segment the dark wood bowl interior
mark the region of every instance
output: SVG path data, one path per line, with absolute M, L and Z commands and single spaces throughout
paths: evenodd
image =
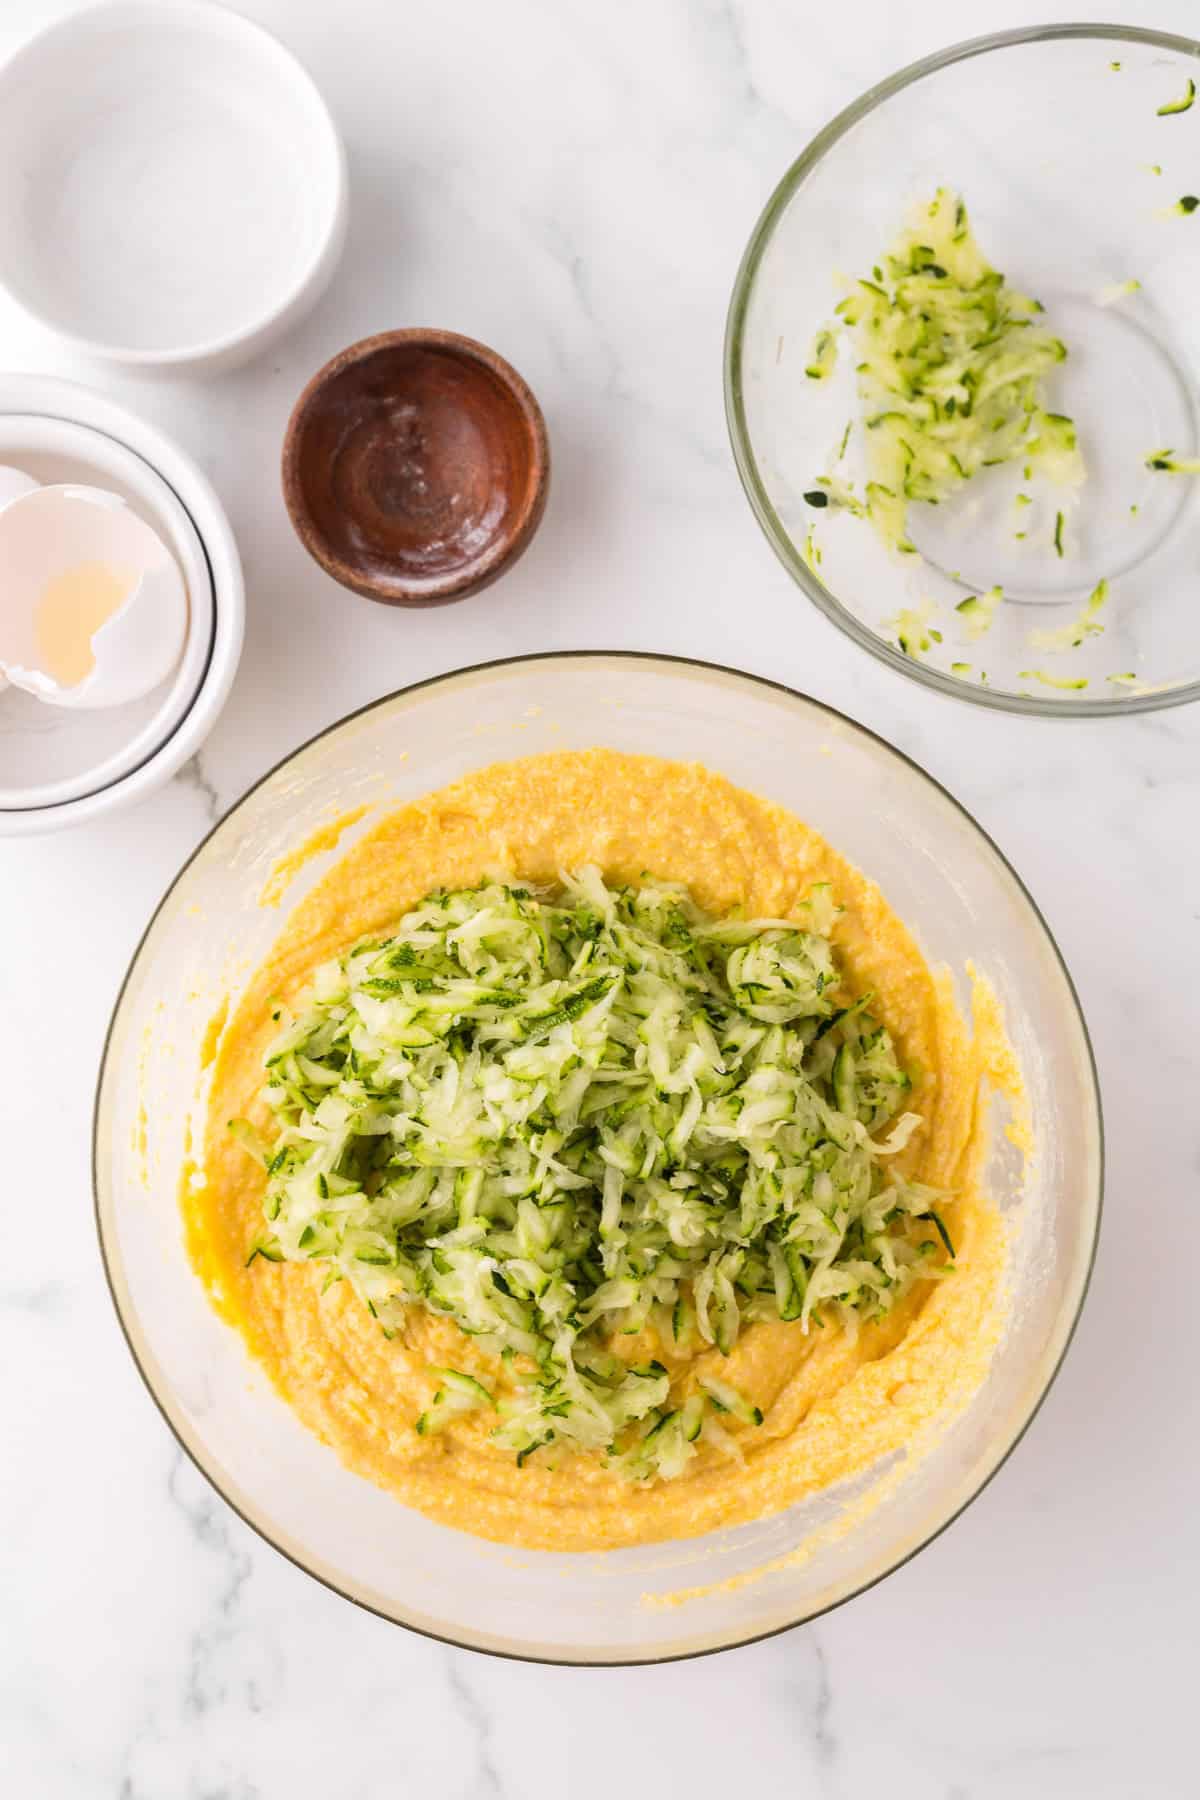
M 483 587 L 519 557 L 537 528 L 547 496 L 549 457 L 544 420 L 531 391 L 511 367 L 486 347 L 451 333 L 404 330 L 368 339 L 337 356 L 310 382 L 294 410 L 285 442 L 282 474 L 286 503 L 300 537 L 316 560 L 343 585 L 387 604 L 440 605 Z

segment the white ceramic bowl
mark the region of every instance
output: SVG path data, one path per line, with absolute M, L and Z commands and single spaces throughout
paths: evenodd
M 243 575 L 234 536 L 219 500 L 195 463 L 166 437 L 109 398 L 71 383 L 28 374 L 0 376 L 0 461 L 17 465 L 41 480 L 68 479 L 116 489 L 164 536 L 180 563 L 189 589 L 189 633 L 181 664 L 167 686 L 131 706 L 93 713 L 55 708 L 9 688 L 0 695 L 0 837 L 32 835 L 65 828 L 130 803 L 164 783 L 200 747 L 225 702 L 240 658 L 244 623 Z
M 333 273 L 345 238 L 346 162 L 335 124 L 309 75 L 273 37 L 237 14 L 194 0 L 112 0 L 56 22 L 16 51 L 0 70 L 0 280 L 23 309 L 88 353 L 130 363 L 227 365 L 251 355 L 313 304 Z
M 101 791 L 141 764 L 170 737 L 193 703 L 211 656 L 216 623 L 211 573 L 196 526 L 174 492 L 151 465 L 118 440 L 89 426 L 43 416 L 0 413 L 0 465 L 17 467 L 43 484 L 78 483 L 115 492 L 167 543 L 184 578 L 188 607 L 187 635 L 180 661 L 171 675 L 143 698 L 115 708 L 74 710 L 51 705 L 11 687 L 0 696 L 0 812 L 54 806 Z
M 173 883 L 138 949 L 117 1006 L 100 1077 L 94 1136 L 96 1193 L 103 1254 L 122 1324 L 148 1386 L 180 1443 L 235 1509 L 288 1557 L 346 1596 L 416 1630 L 491 1652 L 573 1663 L 649 1662 L 739 1644 L 815 1616 L 881 1578 L 928 1542 L 977 1494 L 1021 1436 L 1060 1364 L 1081 1306 L 1098 1227 L 1101 1174 L 1100 1110 L 1085 1027 L 1067 973 L 1033 902 L 995 846 L 943 789 L 875 736 L 812 700 L 745 675 L 663 657 L 579 653 L 520 659 L 444 676 L 378 702 L 299 749 L 233 808 Z M 858 1518 L 850 1510 L 878 1475 L 816 1496 L 773 1517 L 690 1540 L 591 1555 L 505 1550 L 414 1513 L 349 1470 L 300 1423 L 210 1304 L 188 1261 L 176 1196 L 203 1093 L 197 1094 L 209 1022 L 223 996 L 236 997 L 281 927 L 281 914 L 258 899 L 278 856 L 349 806 L 396 806 L 504 757 L 597 744 L 703 762 L 801 814 L 875 880 L 964 998 L 973 959 L 1003 994 L 1010 1036 L 1025 1073 L 1038 1157 L 1029 1177 L 996 1118 L 984 1177 L 1000 1205 L 1022 1219 L 1009 1255 L 1014 1306 L 985 1382 L 966 1410 L 878 1507 Z M 286 896 L 289 905 L 326 872 L 337 849 L 308 863 Z M 694 1586 L 708 1589 L 682 1605 L 652 1603 Z

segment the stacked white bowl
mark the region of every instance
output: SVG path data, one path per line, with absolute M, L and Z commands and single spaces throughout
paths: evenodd
M 223 370 L 261 351 L 316 301 L 337 266 L 346 231 L 346 162 L 337 128 L 313 80 L 288 51 L 258 25 L 206 0 L 103 0 L 52 23 L 0 62 L 0 286 L 19 309 L 80 354 L 146 369 Z M 187 584 L 188 632 L 180 660 L 155 691 L 128 704 L 92 710 L 54 705 L 0 681 L 0 837 L 58 829 L 126 804 L 167 780 L 200 746 L 233 684 L 243 633 L 243 578 L 232 533 L 216 494 L 191 459 L 159 432 L 101 394 L 45 376 L 0 374 L 0 463 L 45 484 L 69 484 L 114 492 L 164 540 Z
M 241 564 L 229 522 L 210 484 L 191 458 L 157 430 L 100 393 L 63 381 L 34 375 L 0 375 L 0 465 L 21 470 L 40 483 L 73 483 L 115 491 L 163 539 L 183 574 L 188 596 L 188 629 L 182 655 L 172 674 L 144 699 L 102 710 L 77 710 L 50 705 L 11 686 L 0 692 L 0 836 L 28 835 L 68 827 L 125 804 L 164 783 L 193 755 L 214 723 L 232 685 L 243 638 L 244 596 Z

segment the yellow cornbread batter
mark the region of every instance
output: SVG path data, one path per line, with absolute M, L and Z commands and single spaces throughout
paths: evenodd
M 773 1513 L 906 1447 L 935 1420 L 950 1419 L 983 1380 L 1003 1318 L 1006 1232 L 999 1210 L 977 1187 L 986 1139 L 986 1088 L 1018 1092 L 1018 1076 L 991 991 L 982 987 L 974 1040 L 955 1005 L 948 976 L 936 976 L 877 888 L 797 818 L 702 767 L 596 749 L 497 764 L 391 814 L 350 849 L 297 908 L 225 1028 L 216 1057 L 201 1171 L 183 1189 L 191 1257 L 213 1300 L 302 1420 L 352 1468 L 436 1520 L 496 1541 L 548 1549 L 589 1550 L 688 1536 Z M 917 1287 L 885 1320 L 850 1335 L 834 1324 L 805 1333 L 795 1321 L 750 1324 L 727 1359 L 711 1348 L 699 1359 L 763 1410 L 761 1427 L 727 1425 L 741 1457 L 704 1443 L 678 1479 L 635 1487 L 588 1454 L 565 1452 L 525 1463 L 487 1441 L 495 1414 L 468 1412 L 434 1437 L 413 1429 L 435 1388 L 426 1366 L 451 1364 L 503 1392 L 508 1380 L 499 1361 L 445 1320 L 414 1307 L 406 1331 L 389 1341 L 346 1281 L 322 1294 L 323 1266 L 245 1260 L 262 1227 L 263 1172 L 228 1134 L 227 1120 L 247 1115 L 271 1136 L 270 1115 L 258 1097 L 278 1000 L 297 1008 L 315 968 L 363 936 L 384 933 L 432 889 L 472 886 L 485 877 L 553 884 L 559 871 L 594 864 L 616 883 L 651 878 L 682 883 L 709 914 L 790 917 L 815 882 L 829 882 L 841 909 L 830 934 L 850 991 L 874 990 L 873 1012 L 889 1029 L 914 1084 L 909 1104 L 925 1121 L 896 1163 L 907 1174 L 957 1194 L 944 1213 L 958 1255 L 952 1275 Z M 648 1331 L 639 1346 L 678 1374 L 682 1363 Z

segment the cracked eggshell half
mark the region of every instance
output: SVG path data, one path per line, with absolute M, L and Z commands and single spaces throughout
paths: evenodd
M 14 685 L 53 705 L 84 708 L 118 707 L 143 697 L 161 684 L 177 666 L 187 634 L 188 599 L 180 569 L 161 538 L 116 495 L 94 487 L 63 485 L 39 488 L 15 499 L 0 512 L 0 669 Z

